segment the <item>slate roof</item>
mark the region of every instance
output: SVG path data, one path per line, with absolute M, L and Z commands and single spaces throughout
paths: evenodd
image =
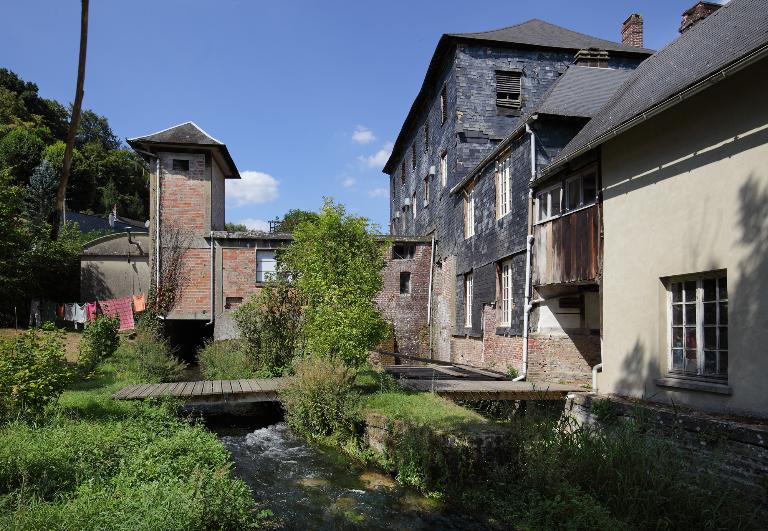
M 107 230 L 115 232 L 123 232 L 127 230 L 137 230 L 135 229 L 145 230 L 145 223 L 137 220 L 131 220 L 119 217 L 115 221 L 114 226 L 110 226 L 108 218 L 94 215 L 90 215 L 67 210 L 65 219 L 69 222 L 77 222 L 81 232 L 88 232 L 96 230 Z
M 460 38 L 519 44 L 540 47 L 572 49 L 576 50 L 594 48 L 608 51 L 643 54 L 652 54 L 653 50 L 626 45 L 577 32 L 547 22 L 539 19 L 532 19 L 522 23 L 496 30 L 474 33 L 448 34 L 450 36 Z
M 542 96 L 538 104 L 522 117 L 517 125 L 503 141 L 498 144 L 494 150 L 466 174 L 464 178 L 451 189 L 451 194 L 459 191 L 516 138 L 519 136 L 534 115 L 543 114 L 574 118 L 590 118 L 601 109 L 604 104 L 633 72 L 632 70 L 587 67 L 571 65 L 550 87 Z
M 436 95 L 435 79 L 439 76 L 443 60 L 458 42 L 467 41 L 482 42 L 504 46 L 520 46 L 578 50 L 592 48 L 603 49 L 613 53 L 635 55 L 650 55 L 654 50 L 630 46 L 580 33 L 537 19 L 533 19 L 519 24 L 487 32 L 442 34 L 431 60 L 420 89 L 404 121 L 389 159 L 385 165 L 383 171 L 389 173 L 405 148 L 404 143 L 413 122 L 417 120 L 424 104 Z
M 161 144 L 176 145 L 203 146 L 212 146 L 218 149 L 229 166 L 231 175 L 226 175 L 226 178 L 240 178 L 240 175 L 234 162 L 225 144 L 214 138 L 193 122 L 189 121 L 145 136 L 131 138 L 127 139 L 128 144 L 135 149 L 142 149 L 143 145 Z
M 768 5 L 765 0 L 732 0 L 720 9 L 685 32 L 674 41 L 638 66 L 617 92 L 543 172 L 549 173 L 566 161 L 605 142 L 619 128 L 631 125 L 631 121 L 652 111 L 658 106 L 670 102 L 684 91 L 761 48 L 763 53 L 768 42 Z

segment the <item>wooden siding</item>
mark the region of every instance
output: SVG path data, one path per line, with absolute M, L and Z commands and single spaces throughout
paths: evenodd
M 534 226 L 533 232 L 534 238 L 533 283 L 538 286 L 553 284 L 594 282 L 598 277 L 600 264 L 599 225 L 599 211 L 597 206 L 592 206 Z

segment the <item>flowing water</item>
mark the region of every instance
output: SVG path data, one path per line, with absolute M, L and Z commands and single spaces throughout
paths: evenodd
M 279 528 L 311 530 L 352 529 L 417 529 L 464 530 L 486 529 L 483 525 L 447 511 L 438 503 L 400 486 L 389 476 L 355 464 L 339 453 L 311 446 L 290 431 L 283 422 L 258 429 L 216 429 L 221 439 L 232 455 L 236 466 L 235 471 L 251 488 L 257 501 L 273 511 L 275 522 Z

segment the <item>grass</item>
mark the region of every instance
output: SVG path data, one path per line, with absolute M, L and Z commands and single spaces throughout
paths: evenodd
M 430 393 L 408 393 L 404 391 L 388 391 L 362 396 L 362 407 L 364 411 L 376 412 L 390 419 L 403 421 L 416 426 L 427 426 L 440 431 L 451 431 L 464 430 L 482 425 L 489 425 L 488 420 L 475 412 L 462 407 L 446 399 Z
M 82 330 L 77 331 L 69 330 L 63 330 L 64 334 L 65 352 L 65 357 L 68 362 L 73 363 L 77 362 L 82 334 Z M 14 337 L 26 331 L 25 329 L 4 328 L 0 328 L 0 339 Z
M 0 529 L 245 529 L 257 526 L 260 519 L 250 492 L 243 482 L 232 477 L 230 456 L 215 436 L 200 425 L 188 422 L 178 416 L 173 402 L 136 403 L 115 401 L 109 397 L 115 390 L 141 379 L 133 370 L 123 348 L 100 366 L 96 377 L 76 384 L 66 391 L 47 417 L 35 424 L 15 422 L 0 427 Z

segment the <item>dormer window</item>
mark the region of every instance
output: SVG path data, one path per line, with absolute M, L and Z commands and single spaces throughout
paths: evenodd
M 608 68 L 608 63 L 609 55 L 607 51 L 594 48 L 584 49 L 577 52 L 574 61 L 575 64 L 579 66 L 601 68 Z
M 186 172 L 189 171 L 189 160 L 185 159 L 172 159 L 172 171 L 182 171 Z
M 521 82 L 522 72 L 506 71 L 496 71 L 496 103 L 498 107 L 516 109 L 520 109 L 522 105 Z

